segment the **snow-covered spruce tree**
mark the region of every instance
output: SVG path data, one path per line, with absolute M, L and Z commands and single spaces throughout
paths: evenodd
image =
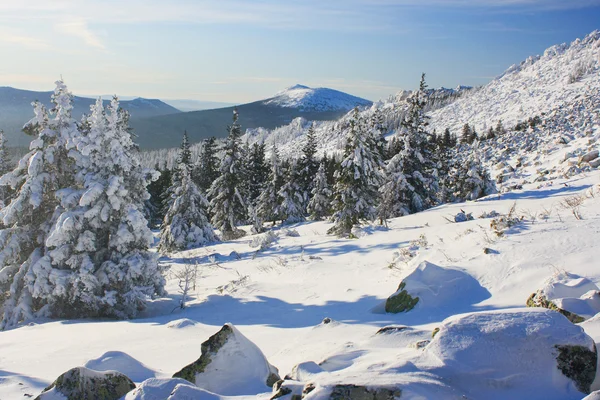
M 215 137 L 211 137 L 203 141 L 201 150 L 197 164 L 193 171 L 193 178 L 200 190 L 206 193 L 212 184 L 217 178 L 219 174 L 219 160 L 217 156 L 217 146 Z
M 265 145 L 263 144 L 254 143 L 251 147 L 246 160 L 247 165 L 246 167 L 247 175 L 248 195 L 250 203 L 255 206 L 262 191 L 265 186 L 269 172 L 269 168 L 266 161 L 265 154 Z
M 192 169 L 190 152 L 186 133 L 181 146 L 176 175 L 177 179 L 172 191 L 173 199 L 163 221 L 161 228 L 159 251 L 165 253 L 177 250 L 183 250 L 201 246 L 217 240 L 215 233 L 207 217 L 208 202 L 192 179 L 191 174 Z
M 13 167 L 10 159 L 10 155 L 8 151 L 7 142 L 3 131 L 0 129 L 0 177 L 5 175 L 11 171 Z M 8 204 L 13 193 L 9 186 L 0 186 L 0 208 L 1 208 Z
M 258 218 L 260 223 L 265 222 L 272 222 L 273 225 L 279 220 L 283 219 L 280 211 L 281 199 L 279 192 L 283 184 L 283 173 L 278 151 L 274 144 L 269 157 L 270 167 L 269 177 L 263 190 L 258 199 L 256 210 L 256 218 Z
M 424 111 L 427 101 L 425 74 L 423 74 L 420 83 L 419 90 L 415 91 L 407 100 L 410 106 L 402 123 L 402 130 L 404 142 L 402 151 L 398 154 L 402 157 L 403 173 L 408 183 L 405 188 L 409 193 L 402 194 L 401 198 L 410 199 L 408 206 L 409 213 L 419 212 L 436 204 L 436 195 L 438 188 L 437 164 L 435 150 L 435 144 L 430 139 L 427 129 L 428 119 Z
M 306 141 L 302 149 L 302 153 L 298 162 L 298 175 L 299 180 L 298 183 L 301 191 L 303 208 L 306 209 L 309 200 L 311 196 L 311 192 L 313 188 L 313 181 L 319 167 L 319 164 L 316 158 L 317 146 L 315 134 L 314 122 L 308 130 L 306 137 Z
M 33 266 L 32 271 L 35 277 L 32 293 L 35 299 L 42 300 L 47 306 L 51 316 L 68 318 L 97 317 L 131 318 L 144 309 L 148 298 L 163 294 L 165 281 L 158 265 L 156 254 L 149 251 L 153 237 L 143 213 L 144 202 L 150 198 L 146 188 L 150 180 L 158 178 L 154 170 L 144 170 L 139 163 L 138 149 L 131 137 L 129 125 L 129 114 L 119 107 L 119 100 L 115 96 L 105 111 L 101 98 L 92 107 L 87 134 L 75 136 L 76 149 L 72 149 L 68 155 L 75 161 L 77 171 L 74 189 L 57 191 L 61 212 L 52 227 L 46 240 L 46 253 Z
M 303 189 L 300 184 L 301 178 L 300 172 L 298 169 L 298 165 L 296 160 L 291 160 L 286 169 L 284 183 L 278 193 L 278 194 L 281 199 L 280 209 L 282 221 L 283 219 L 285 223 L 293 223 L 303 221 L 305 218 L 305 194 Z
M 39 315 L 46 316 L 50 315 L 50 305 L 42 292 L 62 284 L 62 273 L 49 274 L 38 263 L 46 253 L 45 243 L 51 228 L 61 211 L 57 192 L 62 189 L 66 195 L 73 186 L 74 176 L 73 162 L 67 155 L 67 149 L 73 147 L 73 140 L 77 133 L 76 122 L 71 118 L 72 96 L 62 81 L 58 81 L 52 98 L 54 106 L 49 114 L 44 106 L 38 102 L 33 103 L 35 116 L 24 127 L 24 133 L 35 137 L 30 144 L 30 152 L 23 157 L 13 171 L 6 174 L 0 179 L 0 186 L 10 186 L 15 192 L 15 196 L 0 212 L 0 217 L 5 228 L 0 231 L 0 311 L 2 315 L 0 330 L 14 326 L 22 321 L 31 319 Z M 60 296 L 62 292 L 58 290 L 55 295 Z
M 321 220 L 330 215 L 331 211 L 330 209 L 332 193 L 327 182 L 326 169 L 325 171 L 326 161 L 321 162 L 318 170 L 313 182 L 312 196 L 308 204 L 307 210 L 311 219 L 317 221 Z
M 332 219 L 334 225 L 327 233 L 343 236 L 351 235 L 352 228 L 363 220 L 372 220 L 376 213 L 375 206 L 378 196 L 378 187 L 381 181 L 379 158 L 376 139 L 371 130 L 367 129 L 356 107 L 352 117 L 344 151 L 344 158 L 341 164 L 341 168 L 335 173 L 336 183 L 334 187 L 334 196 L 332 204 L 333 214 Z
M 402 154 L 397 154 L 388 161 L 384 171 L 383 184 L 379 189 L 380 195 L 380 201 L 377 210 L 377 216 L 381 225 L 387 225 L 388 219 L 406 215 L 410 213 L 409 209 L 411 201 L 410 194 L 413 190 L 409 183 L 405 174 L 403 162 L 404 158 Z
M 208 193 L 210 201 L 210 211 L 212 215 L 212 223 L 214 227 L 220 230 L 222 240 L 228 240 L 238 238 L 244 235 L 244 231 L 237 228 L 238 223 L 246 218 L 246 206 L 240 190 L 242 186 L 241 177 L 242 164 L 241 143 L 241 128 L 238 122 L 238 113 L 236 108 L 233 113 L 233 122 L 229 129 L 229 133 L 223 148 L 224 153 L 219 170 L 220 175 L 212 184 Z
M 456 163 L 454 176 L 452 180 L 453 184 L 454 198 L 461 201 L 468 200 L 475 200 L 484 196 L 496 193 L 497 191 L 495 183 L 491 178 L 487 169 L 481 163 L 477 156 L 471 155 L 464 161 Z
M 168 203 L 169 189 L 172 185 L 172 171 L 165 166 L 162 168 L 160 163 L 157 162 L 155 168 L 160 174 L 159 178 L 151 182 L 148 186 L 148 191 L 150 195 L 150 198 L 147 203 L 149 203 L 148 208 L 151 210 L 149 224 L 152 227 L 160 226 L 168 209 L 164 205 Z

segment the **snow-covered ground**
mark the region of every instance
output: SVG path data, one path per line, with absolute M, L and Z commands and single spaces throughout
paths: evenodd
M 482 345 L 471 353 L 447 347 L 451 331 L 462 342 L 471 342 L 482 317 L 464 328 L 454 317 L 442 324 L 443 320 L 461 312 L 499 312 L 502 329 L 517 332 L 520 326 L 515 313 L 522 313 L 529 295 L 546 286 L 549 278 L 568 273 L 588 278 L 593 284 L 600 284 L 598 249 L 600 218 L 600 172 L 596 171 L 566 180 L 557 179 L 541 189 L 532 183 L 522 190 L 489 197 L 479 201 L 441 206 L 428 211 L 392 220 L 387 230 L 376 225 L 364 227 L 358 239 L 339 239 L 326 234 L 329 222 L 309 222 L 285 228 L 297 230 L 298 236 L 278 227 L 279 238 L 269 249 L 258 252 L 250 246 L 251 237 L 174 254 L 162 261 L 172 266 L 168 286 L 170 297 L 153 303 L 142 319 L 129 321 L 87 320 L 65 321 L 41 321 L 0 333 L 0 399 L 17 399 L 29 395 L 35 396 L 62 373 L 78 365 L 97 370 L 118 370 L 137 383 L 150 378 L 168 378 L 201 356 L 200 344 L 229 322 L 258 347 L 283 378 L 286 374 L 302 385 L 364 384 L 400 387 L 404 398 L 468 399 L 580 399 L 584 397 L 567 379 L 554 376 L 544 353 L 537 354 L 535 346 L 503 351 Z M 587 344 L 578 327 L 552 311 L 531 317 L 527 331 L 539 329 L 541 337 L 566 340 L 543 322 L 549 312 L 571 341 Z M 177 282 L 172 273 L 189 263 L 198 262 L 198 281 L 188 308 L 174 311 L 179 299 Z M 409 291 L 420 294 L 422 300 L 408 313 L 385 314 L 384 303 L 405 277 Z M 516 215 L 524 219 L 499 238 L 490 227 L 490 219 L 476 218 L 485 212 L 508 213 L 515 203 Z M 255 384 L 236 388 L 236 393 L 265 399 L 273 395 L 266 386 L 262 393 Z M 596 341 L 600 343 L 600 318 L 594 317 L 579 325 Z M 580 220 L 564 204 L 564 199 L 581 196 Z M 474 216 L 476 220 L 460 223 L 448 222 L 462 209 Z M 179 388 L 182 398 L 201 398 L 193 388 Z M 388 334 L 376 334 L 380 328 L 388 326 L 410 326 Z M 236 380 L 234 365 L 230 376 L 226 367 L 220 369 L 221 380 Z M 427 346 L 434 329 L 442 326 L 441 333 Z M 509 332 L 502 345 L 510 348 L 511 337 Z M 311 396 L 319 398 L 321 392 L 317 389 Z M 468 368 L 481 368 L 479 375 Z M 542 349 L 546 342 L 534 341 Z M 600 379 L 592 387 L 600 390 Z

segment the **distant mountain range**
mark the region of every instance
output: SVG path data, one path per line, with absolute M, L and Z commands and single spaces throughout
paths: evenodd
M 311 88 L 301 85 L 295 85 L 280 92 L 271 98 L 237 106 L 239 117 L 239 121 L 243 130 L 261 127 L 271 129 L 287 124 L 297 117 L 303 117 L 309 120 L 334 120 L 340 117 L 356 106 L 369 106 L 373 102 L 335 90 L 324 88 Z M 159 148 L 174 147 L 179 141 L 184 131 L 187 131 L 192 144 L 210 136 L 223 137 L 227 136 L 227 126 L 231 123 L 234 106 L 216 109 L 189 112 L 132 120 L 131 125 L 138 136 L 137 140 L 142 148 Z
M 121 106 L 131 112 L 130 124 L 142 149 L 168 148 L 177 146 L 185 130 L 193 144 L 211 136 L 222 137 L 227 136 L 227 126 L 231 123 L 234 107 L 228 107 L 197 111 L 183 112 L 174 106 L 178 101 L 171 101 L 172 105 L 160 100 L 136 99 L 121 102 Z M 303 117 L 309 120 L 329 121 L 337 119 L 356 106 L 370 106 L 373 102 L 335 90 L 326 88 L 311 88 L 301 85 L 296 85 L 286 89 L 267 99 L 237 106 L 239 114 L 239 120 L 243 130 L 260 127 L 271 129 L 290 123 L 294 118 Z M 49 106 L 51 92 L 35 92 L 0 86 L 0 129 L 4 130 L 11 146 L 27 146 L 31 139 L 21 132 L 21 128 L 33 115 L 31 104 L 34 100 L 39 100 Z M 94 103 L 95 99 L 75 96 L 73 117 L 78 118 Z M 200 104 L 186 104 L 195 108 Z
M 21 132 L 21 127 L 33 117 L 33 109 L 31 105 L 33 101 L 38 100 L 47 106 L 51 106 L 51 98 L 52 92 L 41 92 L 17 89 L 10 87 L 0 87 L 0 129 L 4 130 L 10 146 L 27 146 L 32 139 Z M 153 99 L 136 98 L 132 100 L 122 100 L 119 105 L 130 112 L 132 122 L 137 119 L 170 114 L 177 114 L 181 113 L 178 109 L 159 100 Z M 89 112 L 90 107 L 97 100 L 90 98 L 75 96 L 73 115 L 77 120 L 85 113 Z M 105 98 L 105 103 L 109 102 L 111 98 Z

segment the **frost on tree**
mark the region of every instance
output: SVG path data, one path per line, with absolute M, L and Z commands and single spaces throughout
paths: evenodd
M 0 178 L 12 170 L 12 166 L 10 160 L 10 155 L 8 151 L 6 139 L 2 130 L 0 130 Z M 0 208 L 4 207 L 5 205 L 9 203 L 12 194 L 12 190 L 7 186 L 0 186 Z
M 372 130 L 366 127 L 363 120 L 359 117 L 358 109 L 355 109 L 351 120 L 342 163 L 340 168 L 335 174 L 336 183 L 334 189 L 334 198 L 332 204 L 334 214 L 332 218 L 334 226 L 327 232 L 341 236 L 350 236 L 353 227 L 364 220 L 372 220 L 376 212 L 375 206 L 378 196 L 378 188 L 380 184 L 380 164 L 376 140 Z
M 258 199 L 256 210 L 256 217 L 259 222 L 255 224 L 262 226 L 262 222 L 270 222 L 274 225 L 277 220 L 282 220 L 282 214 L 280 208 L 282 202 L 279 193 L 280 190 L 283 185 L 283 175 L 281 162 L 277 148 L 274 145 L 271 151 L 269 159 L 270 163 L 270 170 L 269 177 L 263 190 Z
M 176 250 L 183 250 L 201 246 L 217 240 L 215 233 L 207 217 L 208 202 L 192 179 L 191 174 L 192 169 L 189 145 L 186 134 L 184 134 L 179 160 L 172 191 L 172 199 L 171 204 L 165 216 L 161 229 L 159 251 L 164 253 Z
M 387 225 L 387 220 L 391 218 L 402 216 L 409 214 L 409 209 L 411 202 L 410 194 L 414 189 L 410 186 L 404 173 L 403 158 L 403 154 L 397 154 L 389 160 L 384 171 L 383 185 L 379 188 L 380 196 L 380 201 L 377 210 L 377 215 L 381 225 Z
M 212 216 L 212 223 L 215 228 L 219 229 L 223 240 L 230 240 L 243 236 L 245 232 L 237 228 L 239 222 L 245 220 L 246 208 L 241 191 L 242 185 L 241 178 L 242 165 L 241 144 L 241 128 L 238 122 L 238 113 L 236 108 L 233 114 L 233 122 L 229 129 L 228 137 L 226 138 L 223 150 L 224 152 L 219 171 L 220 175 L 213 183 L 208 194 L 210 201 L 210 209 Z
M 49 113 L 40 102 L 33 103 L 35 116 L 24 126 L 24 132 L 35 137 L 30 144 L 30 150 L 19 162 L 15 169 L 0 179 L 0 185 L 10 187 L 16 194 L 9 204 L 0 211 L 0 217 L 5 228 L 0 231 L 0 310 L 2 314 L 0 329 L 11 327 L 24 320 L 31 319 L 38 315 L 49 315 L 50 305 L 45 297 L 38 295 L 47 289 L 58 286 L 63 287 L 63 274 L 59 271 L 49 275 L 39 263 L 46 253 L 45 241 L 51 228 L 61 211 L 61 206 L 57 195 L 60 191 L 66 196 L 71 192 L 74 178 L 73 162 L 67 155 L 68 149 L 72 149 L 77 132 L 75 121 L 71 118 L 72 96 L 62 81 L 58 81 L 52 98 L 53 108 Z M 54 294 L 60 297 L 63 293 L 59 288 Z
M 484 196 L 496 193 L 497 191 L 495 183 L 491 178 L 488 171 L 476 156 L 472 155 L 466 160 L 457 164 L 453 179 L 454 187 L 454 198 L 460 201 L 469 200 L 475 200 Z
M 326 216 L 330 215 L 330 206 L 332 193 L 327 183 L 326 166 L 326 159 L 320 165 L 313 182 L 312 196 L 308 204 L 307 210 L 311 219 L 317 221 L 324 219 Z
M 305 218 L 304 207 L 305 201 L 305 195 L 300 182 L 301 178 L 298 169 L 298 165 L 296 161 L 292 160 L 289 165 L 285 177 L 285 181 L 278 194 L 281 199 L 280 207 L 281 217 L 286 223 L 293 223 L 303 221 Z
M 319 163 L 316 159 L 317 146 L 315 134 L 315 127 L 313 122 L 307 133 L 305 145 L 302 149 L 302 154 L 298 162 L 298 182 L 303 200 L 303 208 L 306 208 L 311 197 L 311 193 L 313 189 L 313 181 L 319 167 Z
M 406 192 L 402 194 L 402 198 L 409 198 L 408 210 L 411 214 L 433 206 L 437 203 L 436 194 L 438 190 L 438 175 L 436 167 L 435 143 L 430 138 L 427 130 L 428 118 L 425 114 L 425 108 L 427 104 L 427 96 L 425 78 L 423 73 L 421 80 L 419 90 L 415 91 L 407 100 L 409 106 L 407 114 L 402 122 L 403 147 L 400 153 L 403 173 L 408 184 L 403 186 Z
M 153 237 L 143 213 L 144 203 L 149 197 L 146 187 L 157 176 L 155 171 L 141 169 L 137 148 L 132 140 L 128 124 L 129 114 L 119 107 L 119 100 L 115 97 L 105 111 L 100 98 L 92 108 L 88 119 L 89 131 L 86 135 L 79 135 L 75 141 L 77 147 L 70 154 L 76 165 L 76 190 L 58 192 L 57 196 L 60 200 L 63 210 L 52 228 L 46 241 L 47 253 L 37 264 L 41 279 L 47 279 L 50 285 L 42 287 L 33 294 L 38 298 L 43 298 L 49 305 L 53 316 L 68 317 L 84 317 L 97 316 L 123 318 L 133 317 L 144 308 L 147 299 L 164 293 L 164 279 L 159 268 L 156 255 L 148 250 L 153 242 Z M 56 282 L 52 282 L 51 276 L 61 276 Z
M 143 203 L 149 197 L 145 187 L 153 174 L 140 168 L 136 148 L 129 133 L 127 113 L 118 108 L 118 101 L 114 99 L 106 113 L 98 100 L 85 126 L 85 136 L 79 132 L 71 115 L 71 96 L 62 82 L 58 82 L 53 99 L 55 106 L 50 116 L 39 103 L 35 105 L 36 117 L 26 125 L 26 131 L 38 136 L 30 145 L 31 151 L 3 183 L 8 182 L 19 190 L 17 196 L 2 212 L 4 223 L 9 227 L 0 233 L 4 244 L 1 259 L 3 282 L 7 272 L 12 281 L 3 312 L 2 327 L 6 328 L 36 316 L 71 317 L 112 316 L 121 318 L 134 316 L 144 305 L 147 298 L 163 292 L 164 280 L 158 268 L 156 256 L 148 251 L 153 238 L 142 213 Z

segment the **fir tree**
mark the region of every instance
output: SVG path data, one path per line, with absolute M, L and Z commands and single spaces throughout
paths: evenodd
M 206 193 L 212 184 L 217 178 L 219 174 L 219 161 L 217 155 L 216 137 L 211 137 L 204 140 L 199 157 L 197 166 L 193 172 L 193 178 L 200 190 Z
M 494 182 L 491 178 L 487 169 L 482 165 L 480 161 L 476 156 L 472 155 L 465 161 L 457 163 L 454 178 L 454 197 L 458 200 L 462 201 L 467 200 L 474 200 L 487 195 L 496 193 L 496 187 Z
M 327 182 L 326 169 L 326 157 L 320 164 L 319 168 L 313 182 L 312 196 L 307 206 L 307 210 L 311 219 L 317 221 L 324 219 L 326 216 L 330 215 L 330 208 L 332 193 Z
M 264 189 L 259 197 L 256 209 L 256 217 L 260 220 L 255 224 L 262 226 L 262 222 L 271 222 L 275 224 L 277 220 L 281 220 L 282 218 L 280 207 L 282 200 L 279 194 L 280 189 L 283 185 L 283 174 L 281 162 L 277 148 L 273 146 L 270 156 L 270 171 L 268 179 Z
M 155 227 L 161 224 L 168 209 L 169 197 L 169 190 L 172 185 L 172 175 L 171 170 L 165 167 L 161 168 L 160 163 L 156 163 L 155 170 L 160 174 L 159 177 L 148 185 L 148 191 L 150 195 L 148 208 L 150 209 L 150 214 L 149 227 Z
M 356 107 L 351 120 L 344 153 L 344 158 L 341 164 L 341 168 L 335 174 L 336 181 L 332 206 L 334 214 L 332 218 L 334 225 L 327 233 L 343 236 L 351 235 L 352 228 L 364 220 L 371 220 L 375 214 L 375 205 L 377 198 L 377 190 L 380 182 L 379 163 L 379 158 L 376 140 L 372 132 L 364 126 L 364 122 L 360 117 Z
M 244 235 L 243 231 L 237 228 L 238 223 L 246 218 L 246 207 L 241 191 L 242 185 L 241 178 L 242 165 L 241 142 L 241 128 L 238 122 L 238 113 L 236 108 L 233 113 L 233 120 L 232 124 L 229 128 L 229 133 L 223 148 L 224 153 L 219 170 L 220 175 L 211 185 L 208 195 L 210 199 L 210 209 L 212 216 L 212 223 L 215 228 L 220 229 L 222 240 L 229 240 L 237 238 Z
M 409 107 L 407 114 L 402 122 L 404 137 L 404 145 L 401 153 L 403 173 L 409 185 L 402 186 L 410 193 L 402 194 L 402 198 L 411 199 L 408 208 L 410 213 L 418 212 L 435 205 L 437 201 L 436 196 L 438 189 L 438 180 L 437 163 L 435 151 L 435 145 L 429 138 L 429 134 L 427 130 L 428 118 L 424 111 L 427 101 L 425 74 L 423 74 L 420 83 L 419 90 L 413 93 L 407 100 Z
M 455 144 L 449 128 L 446 128 L 442 136 L 442 144 L 444 148 L 449 148 L 454 147 Z
M 201 246 L 217 240 L 213 229 L 208 220 L 206 210 L 208 206 L 208 202 L 190 176 L 192 169 L 187 136 L 184 134 L 183 140 L 178 161 L 176 186 L 173 191 L 173 200 L 170 207 L 165 216 L 161 229 L 159 251 L 164 253 L 176 250 L 183 250 Z
M 283 185 L 279 191 L 278 194 L 281 199 L 279 210 L 280 210 L 282 220 L 287 223 L 293 223 L 303 221 L 305 218 L 305 203 L 306 203 L 304 191 L 300 184 L 301 180 L 296 160 L 292 160 L 287 167 Z
M 501 120 L 498 120 L 498 122 L 496 126 L 495 131 L 498 136 L 500 136 L 506 133 L 506 131 L 503 125 Z
M 47 253 L 33 266 L 38 275 L 34 293 L 35 297 L 46 302 L 52 315 L 56 317 L 104 317 L 131 318 L 144 309 L 147 298 L 163 294 L 165 281 L 159 268 L 156 255 L 148 250 L 154 240 L 143 213 L 144 202 L 150 198 L 145 186 L 156 177 L 155 171 L 143 170 L 140 164 L 137 147 L 132 140 L 128 123 L 129 114 L 120 107 L 116 96 L 105 111 L 100 98 L 89 116 L 90 129 L 87 135 L 76 136 L 77 151 L 69 152 L 75 162 L 77 170 L 75 191 L 63 189 L 57 193 L 62 209 L 46 240 Z
M 254 143 L 249 152 L 247 159 L 247 168 L 248 194 L 250 204 L 256 206 L 259 197 L 266 184 L 269 172 L 269 168 L 266 161 L 265 154 L 265 145 L 263 144 Z
M 300 193 L 302 197 L 302 207 L 305 209 L 310 198 L 310 194 L 313 188 L 313 179 L 319 167 L 319 163 L 316 159 L 317 145 L 316 143 L 314 122 L 310 127 L 307 133 L 306 142 L 302 150 L 302 154 L 298 163 L 298 184 L 300 189 Z
M 380 202 L 377 209 L 377 215 L 379 219 L 379 224 L 387 226 L 387 220 L 391 218 L 402 216 L 409 214 L 411 202 L 410 194 L 415 189 L 411 187 L 404 172 L 404 166 L 403 164 L 404 158 L 402 154 L 397 154 L 388 161 L 384 173 L 383 183 L 379 189 L 380 195 Z
M 5 175 L 11 171 L 13 166 L 11 165 L 10 155 L 8 151 L 7 142 L 3 131 L 0 129 L 0 177 Z M 6 205 L 10 202 L 11 197 L 13 193 L 9 186 L 0 186 L 0 209 Z
M 50 316 L 51 312 L 46 297 L 41 292 L 61 281 L 61 275 L 48 276 L 43 268 L 39 268 L 39 262 L 46 252 L 45 243 L 51 228 L 61 211 L 58 191 L 72 188 L 74 177 L 73 163 L 67 155 L 69 149 L 74 146 L 73 140 L 76 133 L 76 122 L 71 118 L 72 96 L 62 81 L 58 81 L 52 99 L 54 105 L 50 115 L 40 102 L 34 102 L 34 118 L 25 125 L 23 130 L 27 134 L 35 137 L 30 145 L 31 151 L 22 158 L 15 169 L 0 179 L 0 185 L 10 187 L 17 192 L 10 203 L 0 211 L 3 224 L 6 228 L 0 231 L 0 309 L 2 316 L 0 323 L 0 330 L 14 326 L 22 321 L 31 319 L 37 316 Z

